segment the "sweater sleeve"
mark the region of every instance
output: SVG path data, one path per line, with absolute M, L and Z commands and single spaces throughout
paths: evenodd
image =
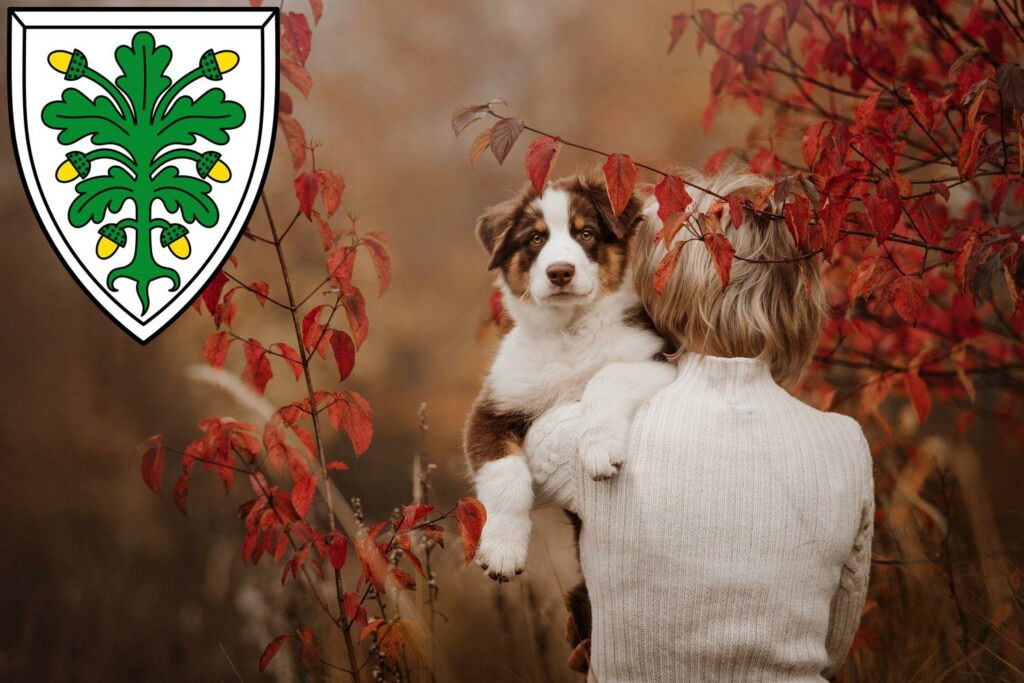
M 838 587 L 831 600 L 829 625 L 826 643 L 828 665 L 822 673 L 826 678 L 834 677 L 845 660 L 859 626 L 868 588 L 874 518 L 873 476 L 870 465 L 871 455 L 866 442 L 861 435 L 862 448 L 865 452 L 864 457 L 868 465 L 862 479 L 862 497 L 859 527 L 848 558 L 843 567 Z
M 581 406 L 578 401 L 559 406 L 545 413 L 532 424 L 524 443 L 533 478 L 537 506 L 554 505 L 578 513 L 575 491 L 577 471 L 576 460 L 576 440 L 581 414 Z

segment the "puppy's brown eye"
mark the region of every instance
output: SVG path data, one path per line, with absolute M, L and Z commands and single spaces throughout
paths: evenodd
M 579 234 L 579 240 L 588 242 L 591 241 L 595 238 L 595 234 L 592 230 L 588 229 L 583 229 Z
M 529 240 L 531 244 L 536 245 L 542 244 L 545 240 L 545 234 L 538 232 L 533 232 L 530 236 Z

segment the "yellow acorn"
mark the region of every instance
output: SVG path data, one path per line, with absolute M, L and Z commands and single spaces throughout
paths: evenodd
M 96 247 L 96 254 L 101 259 L 105 259 L 109 258 L 120 248 L 125 246 L 127 242 L 125 231 L 119 226 L 112 224 L 104 225 L 100 230 L 100 237 Z
M 84 54 L 77 49 L 72 52 L 61 50 L 52 51 L 48 56 L 48 62 L 53 69 L 60 73 L 65 74 L 65 80 L 75 80 L 81 77 L 84 73 L 87 67 L 87 60 Z
M 48 62 L 52 68 L 62 74 L 66 74 L 70 66 L 73 54 L 73 53 L 61 50 L 57 50 L 50 53 L 48 57 Z
M 88 176 L 91 168 L 91 163 L 85 155 L 79 152 L 73 151 L 66 154 L 66 160 L 57 168 L 56 177 L 59 182 L 69 182 L 74 180 L 79 177 L 84 178 Z
M 229 50 L 221 51 L 214 53 L 213 50 L 208 50 L 201 55 L 199 67 L 201 74 L 205 77 L 211 80 L 221 80 L 224 74 L 235 68 L 239 62 L 239 57 L 237 53 Z
M 202 154 L 197 164 L 197 170 L 201 178 L 205 178 L 209 177 L 212 181 L 223 183 L 231 179 L 231 173 L 229 168 L 221 159 L 220 153 L 216 152 L 207 152 Z
M 161 231 L 161 246 L 169 248 L 172 253 L 179 259 L 184 259 L 188 258 L 191 252 L 191 246 L 187 236 L 188 230 L 184 226 L 176 224 L 172 224 Z
M 239 61 L 238 53 L 228 50 L 215 53 L 215 60 L 222 74 L 229 72 L 236 67 Z

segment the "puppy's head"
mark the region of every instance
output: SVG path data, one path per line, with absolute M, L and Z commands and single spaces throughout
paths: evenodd
M 616 216 L 611 207 L 603 181 L 581 177 L 572 177 L 549 183 L 540 196 L 530 187 L 517 198 L 490 208 L 478 219 L 476 232 L 490 256 L 489 269 L 498 269 L 510 291 L 520 299 L 528 299 L 541 306 L 578 305 L 591 302 L 602 294 L 617 291 L 622 284 L 627 265 L 628 243 L 641 217 L 639 200 L 634 196 L 620 215 Z

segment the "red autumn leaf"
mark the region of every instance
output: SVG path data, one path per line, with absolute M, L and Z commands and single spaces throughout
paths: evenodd
M 346 184 L 343 176 L 333 171 L 327 170 L 319 170 L 315 172 L 318 174 L 320 184 L 319 187 L 326 211 L 329 219 L 337 211 L 341 203 Z
M 464 552 L 465 560 L 467 564 L 474 558 L 481 533 L 485 524 L 487 515 L 486 510 L 479 500 L 469 497 L 463 497 L 458 503 L 456 511 L 456 517 L 458 524 Z
M 309 2 L 312 14 L 313 14 L 314 22 L 318 24 L 322 17 L 323 13 L 323 0 L 309 0 Z
M 378 295 L 381 296 L 388 290 L 391 280 L 392 269 L 390 256 L 384 244 L 378 240 L 366 235 L 361 242 L 362 246 L 366 249 L 371 259 L 378 281 Z
M 495 105 L 502 105 L 506 104 L 505 100 L 501 98 L 497 98 L 489 101 L 483 104 L 461 106 L 455 109 L 451 117 L 451 125 L 456 137 L 471 124 L 489 114 Z
M 281 72 L 289 82 L 291 82 L 307 99 L 312 88 L 312 80 L 309 73 L 303 66 L 288 59 L 281 59 L 280 64 Z
M 320 187 L 320 178 L 317 171 L 308 171 L 298 176 L 294 181 L 294 189 L 296 198 L 298 202 L 300 211 L 305 215 L 307 219 L 311 219 L 313 207 L 318 192 Z
M 328 419 L 336 429 L 345 431 L 349 438 L 357 455 L 362 455 L 368 448 L 372 440 L 373 433 L 372 422 L 372 412 L 369 402 L 355 391 L 336 392 L 327 407 Z
M 663 294 L 671 276 L 675 271 L 683 249 L 686 243 L 684 239 L 673 245 L 660 262 L 653 276 L 653 283 L 655 290 L 659 295 Z
M 351 373 L 354 367 L 356 351 L 351 337 L 343 331 L 337 330 L 331 330 L 330 339 L 330 343 L 335 361 L 339 374 L 339 380 L 344 381 Z
M 244 348 L 246 361 L 245 369 L 242 375 L 242 379 L 253 387 L 259 394 L 263 394 L 266 387 L 273 375 L 270 363 L 265 349 L 257 339 L 249 339 L 245 344 Z
M 356 257 L 358 252 L 354 247 L 348 246 L 341 246 L 330 253 L 326 261 L 328 275 L 333 286 L 342 289 L 350 284 L 355 264 Z
M 668 51 L 670 54 L 678 42 L 685 32 L 689 21 L 689 13 L 676 13 L 671 18 L 670 39 Z
M 389 569 L 388 563 L 381 550 L 375 543 L 373 537 L 369 535 L 365 538 L 354 539 L 354 544 L 361 566 L 362 571 L 361 576 L 363 580 L 369 583 L 379 592 L 383 592 Z
M 322 339 L 324 333 L 325 327 L 319 320 L 322 312 L 330 308 L 328 305 L 319 305 L 310 310 L 303 318 L 301 326 L 302 330 L 303 346 L 308 350 L 313 350 L 314 346 Z
M 851 302 L 858 297 L 868 297 L 880 285 L 882 281 L 893 269 L 889 260 L 882 256 L 875 256 L 861 262 L 850 275 L 848 286 L 848 297 Z
M 329 559 L 332 566 L 335 570 L 340 570 L 344 567 L 347 555 L 348 543 L 348 539 L 339 533 L 331 540 L 328 551 Z
M 734 229 L 739 229 L 743 224 L 745 211 L 743 204 L 743 198 L 737 195 L 728 195 L 727 200 L 729 208 L 729 219 Z
M 368 336 L 369 320 L 366 313 L 365 301 L 361 292 L 357 287 L 350 284 L 341 291 L 341 302 L 346 312 L 349 325 L 356 348 L 359 348 Z
M 221 270 L 216 274 L 205 288 L 202 295 L 202 299 L 206 307 L 208 312 L 212 315 L 218 307 L 223 289 L 228 280 L 227 275 Z
M 391 568 L 390 574 L 396 585 L 399 589 L 408 590 L 415 588 L 416 582 L 413 576 L 403 570 L 396 568 Z
M 316 479 L 315 475 L 310 474 L 295 482 L 294 486 L 291 493 L 291 501 L 294 508 L 298 513 L 300 517 L 304 518 L 308 512 L 312 504 L 316 489 Z
M 491 141 L 494 128 L 492 127 L 484 130 L 479 133 L 472 143 L 470 149 L 469 157 L 471 164 L 475 164 L 486 150 L 490 148 Z
M 151 490 L 159 496 L 161 493 L 161 487 L 164 467 L 162 437 L 157 436 L 152 438 L 147 441 L 149 446 L 142 456 L 141 463 L 141 474 L 144 481 Z
M 343 602 L 346 618 L 351 622 L 365 622 L 367 614 L 365 608 L 361 605 L 359 596 L 353 593 L 345 593 L 343 596 Z
M 825 120 L 816 123 L 810 126 L 805 133 L 802 143 L 801 148 L 802 157 L 808 166 L 812 166 L 818 154 L 822 139 L 823 128 L 831 121 Z
M 907 84 L 906 89 L 911 99 L 913 115 L 917 120 L 927 131 L 934 127 L 935 119 L 935 114 L 932 102 L 928 96 L 919 89 Z
M 500 165 L 502 164 L 524 129 L 524 122 L 518 119 L 505 117 L 501 119 L 492 127 L 489 142 L 489 147 Z
M 731 243 L 722 235 L 718 233 L 706 233 L 704 236 L 704 242 L 711 254 L 723 288 L 726 287 L 729 281 L 732 263 L 735 251 Z
M 309 55 L 311 47 L 312 30 L 305 15 L 297 12 L 286 12 L 280 15 L 281 29 L 281 49 L 284 54 L 293 58 L 300 64 L 304 64 Z
M 281 112 L 278 116 L 278 122 L 283 131 L 292 159 L 293 169 L 302 168 L 305 162 L 307 150 L 305 132 L 300 122 L 288 113 Z M 292 102 L 288 94 L 281 92 L 282 104 L 288 96 L 287 102 Z
M 249 286 L 249 288 L 256 297 L 258 302 L 261 306 L 265 305 L 269 291 L 269 284 L 263 281 L 254 281 Z
M 869 129 L 874 117 L 882 91 L 879 90 L 860 102 L 856 107 L 855 118 L 855 122 L 852 128 L 856 132 L 861 133 Z
M 954 280 L 960 292 L 965 294 L 969 292 L 970 288 L 970 283 L 967 278 L 968 266 L 972 255 L 978 242 L 978 232 L 971 231 L 967 237 L 957 249 L 954 259 Z
M 280 635 L 273 639 L 265 648 L 258 662 L 258 669 L 260 673 L 264 672 L 285 642 L 292 638 L 290 635 Z
M 319 648 L 313 632 L 311 628 L 305 628 L 298 632 L 298 636 L 300 644 L 299 659 L 302 666 L 311 671 L 317 672 L 320 668 Z
M 718 151 L 709 157 L 704 167 L 703 172 L 705 175 L 710 176 L 717 174 L 728 157 L 732 154 L 733 150 L 730 145 Z
M 930 413 L 932 404 L 930 395 L 927 387 L 925 383 L 920 377 L 917 372 L 911 371 L 902 373 L 904 380 L 907 392 L 921 422 L 925 421 Z
M 787 228 L 794 242 L 798 249 L 806 249 L 809 237 L 809 223 L 811 216 L 811 208 L 810 203 L 803 195 L 794 195 L 793 201 L 785 204 L 783 213 Z
M 421 522 L 435 509 L 434 506 L 423 504 L 412 504 L 403 506 L 402 511 L 402 516 L 398 523 L 396 530 L 399 534 L 410 530 Z
M 608 197 L 614 214 L 618 215 L 622 213 L 633 194 L 638 173 L 638 169 L 628 155 L 619 153 L 609 155 L 603 167 Z
M 873 194 L 865 197 L 864 204 L 868 218 L 879 245 L 889 238 L 899 219 L 899 214 L 892 204 L 879 196 Z
M 424 526 L 420 529 L 428 541 L 432 542 L 443 548 L 445 544 L 445 531 L 441 526 L 433 524 L 429 524 Z
M 979 124 L 966 131 L 962 138 L 956 159 L 958 172 L 962 178 L 972 178 L 980 162 L 979 155 L 987 128 L 984 124 Z
M 349 469 L 348 465 L 341 461 L 331 461 L 327 463 L 327 471 L 345 471 Z
M 297 351 L 289 345 L 285 343 L 278 342 L 271 345 L 271 350 L 277 349 L 277 351 L 286 360 L 296 379 L 299 379 L 303 373 L 303 367 L 301 362 L 301 358 Z
M 322 246 L 324 251 L 329 251 L 334 244 L 335 236 L 330 225 L 317 211 L 313 211 L 312 214 L 314 222 L 318 230 L 321 240 Z
M 918 319 L 925 309 L 927 302 L 928 292 L 923 282 L 917 277 L 908 275 L 896 278 L 886 289 L 887 295 L 891 299 L 893 307 L 902 319 L 911 325 L 916 325 Z
M 654 193 L 659 204 L 658 211 L 658 216 L 664 221 L 674 214 L 685 211 L 692 201 L 686 190 L 685 182 L 676 175 L 668 175 L 655 186 Z
M 526 170 L 534 189 L 538 194 L 542 193 L 551 171 L 555 165 L 563 144 L 561 140 L 545 136 L 541 136 L 534 140 L 528 148 L 525 158 Z
M 216 368 L 222 368 L 226 362 L 226 358 L 232 339 L 227 332 L 221 331 L 216 331 L 205 341 L 203 349 L 203 357 L 210 366 Z

